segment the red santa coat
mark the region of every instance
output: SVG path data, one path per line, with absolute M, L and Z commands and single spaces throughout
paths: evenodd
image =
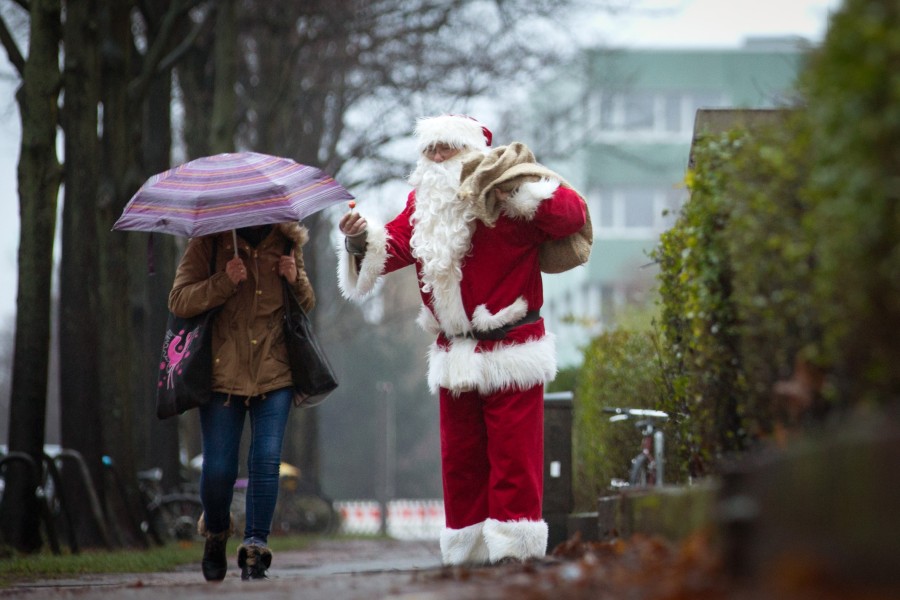
M 468 252 L 426 285 L 424 279 L 425 264 L 414 252 L 416 194 L 411 191 L 405 209 L 383 228 L 369 222 L 366 255 L 359 261 L 342 252 L 339 268 L 339 285 L 346 298 L 359 298 L 372 291 L 379 276 L 416 263 L 424 308 L 418 323 L 438 336 L 429 353 L 429 385 L 433 392 L 443 388 L 456 392 L 475 390 L 485 395 L 504 389 L 527 389 L 551 379 L 556 373 L 555 338 L 545 330 L 542 319 L 515 327 L 501 340 L 475 340 L 470 334 L 516 323 L 528 312 L 539 310 L 543 303 L 542 279 L 539 264 L 539 247 L 542 242 L 567 236 L 578 231 L 586 221 L 585 205 L 577 193 L 553 180 L 525 183 L 506 203 L 493 228 L 478 220 L 469 229 L 471 242 Z

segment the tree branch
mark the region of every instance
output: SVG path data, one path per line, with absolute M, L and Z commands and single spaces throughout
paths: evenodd
M 171 5 L 163 16 L 160 28 L 144 58 L 140 74 L 129 84 L 128 91 L 129 96 L 132 100 L 142 98 L 153 77 L 160 73 L 160 67 L 164 58 L 166 58 L 165 53 L 179 20 L 193 8 L 208 0 L 180 0 Z
M 0 15 L 0 41 L 7 52 L 10 63 L 16 68 L 20 76 L 24 73 L 25 60 L 10 32 L 4 18 Z

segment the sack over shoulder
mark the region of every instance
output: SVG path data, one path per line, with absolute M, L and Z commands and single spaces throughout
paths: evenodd
M 180 414 L 190 409 L 198 407 L 208 402 L 211 396 L 212 362 L 211 338 L 213 322 L 218 309 L 214 309 L 190 318 L 180 318 L 170 312 L 163 344 L 156 400 L 157 418 L 164 419 Z
M 286 347 L 294 385 L 294 398 L 297 405 L 303 407 L 309 407 L 317 405 L 324 401 L 330 393 L 338 387 L 336 376 L 312 328 L 311 321 L 301 305 L 293 289 L 284 281 L 284 328 Z

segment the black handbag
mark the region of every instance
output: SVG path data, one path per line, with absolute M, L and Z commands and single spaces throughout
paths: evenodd
M 159 375 L 156 398 L 157 418 L 164 419 L 181 414 L 190 409 L 199 407 L 209 401 L 212 393 L 212 331 L 214 319 L 222 307 L 216 307 L 194 317 L 182 318 L 169 313 L 159 366 Z M 210 262 L 210 276 L 215 272 L 216 240 L 214 237 Z
M 312 328 L 312 323 L 301 305 L 293 288 L 283 279 L 284 301 L 284 327 L 285 339 L 294 388 L 294 400 L 296 405 L 302 407 L 310 407 L 318 405 L 326 399 L 328 395 L 338 387 L 336 376 Z

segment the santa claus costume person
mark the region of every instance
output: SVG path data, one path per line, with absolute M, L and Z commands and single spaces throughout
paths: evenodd
M 410 265 L 416 266 L 423 305 L 418 322 L 437 336 L 429 351 L 428 382 L 432 392 L 439 392 L 442 474 L 446 521 L 440 540 L 443 563 L 453 565 L 510 562 L 545 556 L 549 530 L 542 519 L 543 459 L 543 392 L 545 382 L 557 374 L 555 344 L 539 313 L 543 301 L 539 251 L 541 243 L 575 234 L 587 222 L 583 199 L 558 180 L 533 178 L 512 190 L 490 189 L 490 203 L 498 207 L 494 218 L 484 222 L 484 206 L 461 200 L 459 193 L 464 164 L 475 165 L 490 152 L 491 132 L 468 116 L 443 115 L 418 119 L 415 134 L 420 155 L 409 182 L 413 187 L 403 211 L 383 227 L 351 210 L 339 223 L 346 242 L 339 250 L 339 286 L 346 299 L 360 299 L 372 291 L 380 276 Z

